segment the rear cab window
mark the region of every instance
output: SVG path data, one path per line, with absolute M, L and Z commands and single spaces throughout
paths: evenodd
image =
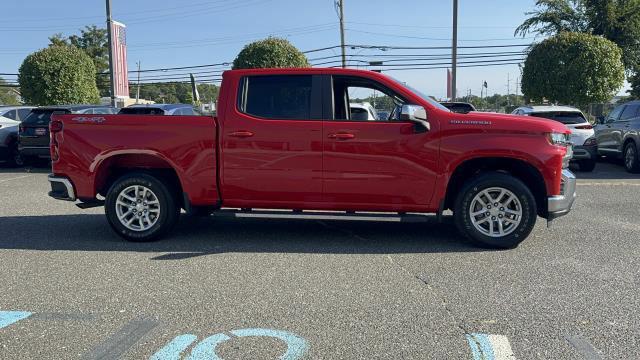
M 321 80 L 319 76 L 313 75 L 255 75 L 242 78 L 239 88 L 237 109 L 245 114 L 264 119 L 300 120 L 311 119 L 321 119 L 322 111 L 319 93 Z

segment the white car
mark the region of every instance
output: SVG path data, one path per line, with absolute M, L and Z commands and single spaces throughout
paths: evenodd
M 545 118 L 560 122 L 568 127 L 571 131 L 570 141 L 572 142 L 574 154 L 572 159 L 573 163 L 577 163 L 582 171 L 592 171 L 595 167 L 597 156 L 597 145 L 593 126 L 588 121 L 581 110 L 573 107 L 565 106 L 523 106 L 514 110 L 511 114 Z
M 350 103 L 351 120 L 369 121 L 373 121 L 380 120 L 376 110 L 371 104 L 367 103 Z
M 17 144 L 18 130 L 20 122 L 6 117 L 0 116 L 0 160 L 5 162 L 12 166 L 20 166 L 23 162 L 17 148 Z

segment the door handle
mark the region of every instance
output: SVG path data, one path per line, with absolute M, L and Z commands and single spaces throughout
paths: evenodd
M 347 140 L 354 139 L 355 137 L 355 135 L 351 133 L 333 133 L 328 135 L 328 138 L 332 139 L 343 140 Z
M 246 138 L 251 137 L 255 134 L 253 132 L 249 131 L 242 130 L 240 131 L 236 131 L 229 134 L 229 136 L 233 137 L 242 138 Z

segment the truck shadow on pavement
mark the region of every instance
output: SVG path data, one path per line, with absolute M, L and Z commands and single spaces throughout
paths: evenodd
M 21 216 L 0 217 L 0 228 L 5 233 L 0 239 L 0 249 L 87 251 L 149 252 L 153 254 L 152 260 L 179 260 L 202 256 L 226 253 L 303 253 L 326 254 L 378 254 L 476 252 L 486 250 L 475 247 L 460 236 L 449 218 L 439 225 L 433 216 L 419 223 L 361 222 L 302 220 L 216 218 L 194 218 L 183 216 L 173 232 L 159 241 L 148 243 L 132 243 L 119 238 L 110 228 L 102 214 L 85 214 L 80 215 Z

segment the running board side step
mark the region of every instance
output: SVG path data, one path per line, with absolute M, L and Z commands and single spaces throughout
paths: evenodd
M 256 218 L 265 219 L 313 220 L 363 221 L 390 222 L 407 222 L 411 223 L 422 222 L 427 222 L 434 214 L 416 213 L 385 213 L 363 212 L 356 212 L 310 211 L 305 211 L 295 210 L 291 211 L 283 210 L 260 210 L 238 209 L 221 209 L 213 213 L 214 217 Z

